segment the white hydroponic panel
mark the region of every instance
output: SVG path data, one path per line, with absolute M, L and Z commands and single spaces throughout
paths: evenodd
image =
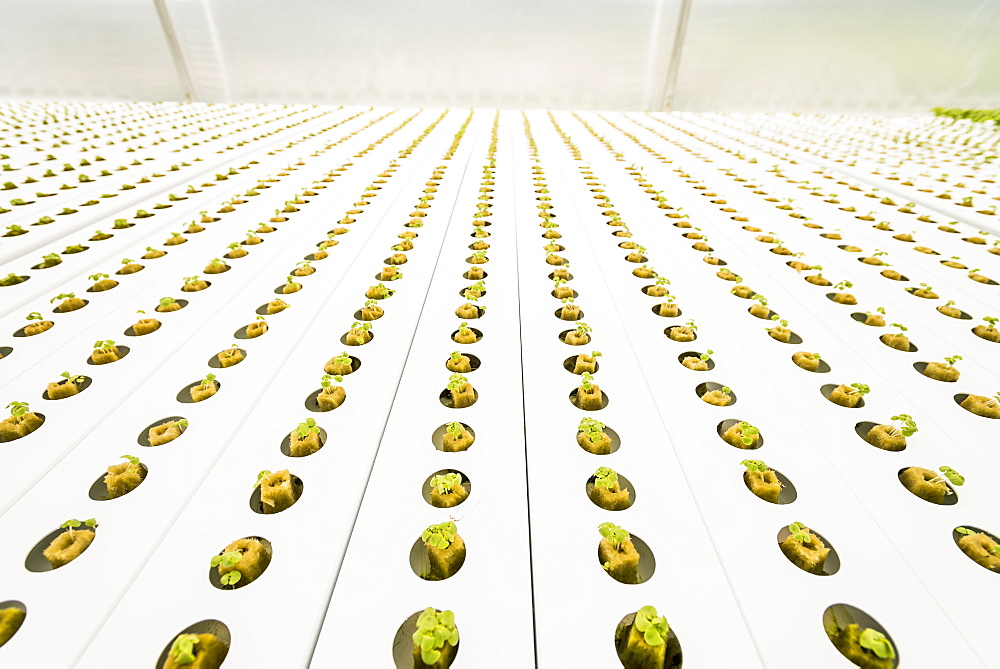
M 824 634 L 823 611 L 840 603 L 860 608 L 893 642 L 898 667 L 989 666 L 1000 651 L 987 606 L 1000 581 L 955 545 L 959 526 L 1000 534 L 995 421 L 959 406 L 967 394 L 996 397 L 1000 266 L 995 128 L 926 118 L 543 112 L 142 104 L 10 103 L 0 110 L 0 404 L 24 402 L 45 421 L 29 435 L 0 444 L 8 484 L 0 497 L 0 609 L 24 606 L 26 621 L 0 650 L 4 666 L 101 667 L 124 650 L 132 667 L 156 667 L 178 633 L 211 631 L 228 643 L 227 667 L 268 660 L 286 666 L 412 667 L 412 615 L 429 607 L 453 611 L 460 639 L 454 667 L 615 667 L 618 623 L 648 604 L 668 620 L 685 666 L 798 667 L 806 656 L 822 667 L 851 666 Z M 466 560 L 454 575 L 438 581 L 422 579 L 423 529 L 450 520 L 466 545 Z M 266 540 L 272 558 L 258 578 L 225 587 L 209 562 L 231 542 L 250 536 Z M 609 521 L 629 531 L 640 553 L 639 583 L 618 583 L 598 560 L 599 525 Z M 966 478 L 943 505 L 926 502 L 905 489 L 897 475 L 910 467 L 951 467 Z M 833 549 L 821 575 L 797 568 L 778 547 L 792 523 L 802 523 Z M 96 518 L 95 540 L 80 556 L 55 570 L 41 554 L 65 520 Z M 280 514 L 260 514 L 257 476 L 286 469 L 298 480 L 300 497 Z M 587 485 L 599 468 L 612 468 L 631 495 L 629 507 L 611 512 L 590 501 Z M 103 499 L 102 476 L 123 454 L 138 457 L 146 477 L 120 499 Z M 447 406 L 448 359 L 455 350 L 475 361 L 466 377 L 478 394 L 472 407 Z M 599 350 L 594 378 L 608 402 L 584 412 L 569 399 L 588 381 L 564 363 Z M 759 499 L 743 483 L 746 459 L 764 461 L 785 484 L 778 504 Z M 901 451 L 877 449 L 861 435 L 905 413 L 916 423 Z M 430 505 L 428 481 L 443 471 L 461 473 L 469 497 L 451 509 Z M 577 445 L 582 418 L 598 419 L 613 436 L 612 453 L 596 456 Z M 287 438 L 311 418 L 323 446 L 308 456 L 290 457 Z M 463 453 L 440 450 L 442 428 L 455 421 L 472 428 L 476 441 Z M 734 448 L 719 433 L 741 420 L 759 429 L 759 449 Z M 867 385 L 863 406 L 847 409 L 826 399 L 831 385 Z M 184 418 L 187 428 L 170 443 L 148 446 L 148 428 Z M 47 387 L 63 374 L 85 377 L 76 396 L 48 400 Z M 324 382 L 345 389 L 344 403 L 323 413 L 314 398 Z M 956 358 L 957 381 L 937 381 L 920 370 Z M 354 368 L 341 379 L 323 378 L 326 363 L 346 352 Z M 554 298 L 553 271 L 566 268 L 572 304 Z M 195 403 L 187 390 L 214 373 L 215 395 Z M 120 360 L 96 366 L 92 353 L 112 339 Z M 792 362 L 798 351 L 821 355 L 815 373 Z M 710 406 L 700 395 L 727 387 L 730 405 Z M 666 331 L 691 323 L 695 339 L 675 342 Z M 467 298 L 476 266 L 484 272 L 479 300 Z M 244 360 L 222 368 L 217 354 L 236 347 Z M 569 346 L 564 334 L 583 325 L 590 341 Z M 346 337 L 360 321 L 371 325 L 363 345 Z M 909 351 L 884 343 L 892 331 L 906 334 Z M 139 318 L 159 320 L 156 332 L 135 335 Z M 477 334 L 473 343 L 453 340 L 464 321 Z M 455 314 L 468 299 L 481 309 L 475 320 Z M 786 323 L 793 340 L 778 342 L 767 330 Z M 701 355 L 709 368 L 700 372 L 680 362 Z M 177 311 L 155 312 L 165 297 L 184 305 Z M 674 300 L 678 316 L 659 316 L 658 305 Z M 86 305 L 63 313 L 58 305 L 78 297 Z M 577 321 L 559 315 L 570 304 L 583 310 Z M 269 316 L 266 305 L 279 298 L 290 306 Z M 884 312 L 884 326 L 864 325 L 867 315 Z M 362 308 L 375 305 L 381 316 L 364 322 Z M 382 276 L 398 252 L 395 281 Z M 93 292 L 105 274 L 117 284 Z M 25 337 L 40 320 L 53 326 Z M 265 333 L 246 335 L 263 318 Z

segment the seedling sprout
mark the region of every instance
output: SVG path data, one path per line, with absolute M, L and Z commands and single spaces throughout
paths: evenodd
M 319 433 L 320 429 L 313 418 L 309 418 L 295 428 L 295 434 L 300 438 L 306 438 L 312 433 Z
M 861 633 L 858 644 L 862 647 L 871 651 L 877 656 L 882 659 L 891 659 L 895 658 L 895 653 L 891 642 L 881 633 L 871 628 L 865 628 Z
M 432 489 L 435 489 L 438 494 L 451 494 L 455 486 L 462 484 L 462 478 L 461 474 L 455 472 L 451 472 L 441 475 L 434 476 L 431 480 L 429 484 Z
M 97 526 L 97 522 L 95 518 L 91 518 L 82 522 L 76 519 L 70 519 L 64 522 L 59 528 L 68 528 L 71 540 L 73 537 L 73 529 L 80 527 L 82 525 L 86 525 L 87 527 L 94 528 Z
M 595 419 L 589 418 L 584 418 L 579 422 L 578 431 L 583 432 L 592 443 L 598 443 L 603 439 L 604 435 L 605 424 Z
M 454 541 L 457 534 L 457 528 L 454 522 L 450 521 L 430 526 L 425 529 L 421 535 L 421 539 L 426 545 L 443 550 L 448 548 Z
M 594 487 L 602 487 L 611 490 L 618 481 L 618 475 L 613 469 L 605 467 L 599 467 L 595 472 L 594 477 L 595 475 Z
M 891 419 L 893 423 L 891 427 L 894 434 L 901 434 L 906 437 L 912 436 L 918 429 L 916 424 L 912 417 L 908 414 L 899 414 L 901 415 L 892 416 Z
M 606 538 L 616 550 L 620 549 L 622 543 L 630 538 L 629 533 L 619 526 L 609 522 L 605 522 L 598 526 L 598 530 L 602 537 Z M 606 570 L 608 566 L 606 562 L 605 566 Z
M 788 529 L 791 534 L 793 539 L 802 543 L 811 543 L 811 538 L 804 525 L 798 522 L 794 522 L 788 526 Z
M 229 568 L 234 566 L 242 560 L 243 554 L 238 551 L 233 551 L 213 556 L 210 562 L 210 567 L 220 567 Z M 220 576 L 220 582 L 224 585 L 229 585 L 234 586 L 242 579 L 242 575 L 239 571 L 234 569 Z
M 636 630 L 643 634 L 643 639 L 647 645 L 654 647 L 665 644 L 670 631 L 669 625 L 664 617 L 658 615 L 657 610 L 652 606 L 645 606 L 638 610 L 635 616 L 633 624 Z

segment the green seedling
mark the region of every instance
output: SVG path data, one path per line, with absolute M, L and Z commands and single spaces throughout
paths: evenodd
M 451 494 L 455 486 L 462 484 L 462 475 L 456 472 L 451 472 L 445 474 L 434 476 L 430 481 L 429 486 L 439 494 Z
M 761 294 L 757 293 L 750 298 L 758 302 L 762 307 L 766 307 L 769 303 L 767 299 Z
M 977 532 L 968 528 L 963 527 L 959 527 L 954 530 L 957 532 L 964 535 L 973 535 L 978 534 Z M 1000 544 L 993 546 L 992 551 L 995 555 L 1000 556 Z
M 454 439 L 459 439 L 464 429 L 464 427 L 461 423 L 457 422 L 452 422 L 447 424 L 446 429 L 447 433 L 451 434 Z
M 447 385 L 447 389 L 455 392 L 459 392 L 463 384 L 467 383 L 468 379 L 464 376 L 454 372 L 450 377 L 449 381 Z
M 804 525 L 798 522 L 794 522 L 788 526 L 788 529 L 791 534 L 793 539 L 802 543 L 811 543 L 811 538 Z
M 59 528 L 65 528 L 69 529 L 70 538 L 72 539 L 74 529 L 84 525 L 91 528 L 95 528 L 98 524 L 95 518 L 91 518 L 82 522 L 76 519 L 70 519 L 61 524 Z
M 89 275 L 88 279 L 96 282 L 101 280 L 110 278 L 108 274 L 100 273 L 95 273 L 97 274 Z
M 417 618 L 417 629 L 412 636 L 413 645 L 420 649 L 422 663 L 432 666 L 442 657 L 440 649 L 447 643 L 454 647 L 458 645 L 459 639 L 458 632 L 454 625 L 454 613 L 449 610 L 438 612 L 429 607 Z
M 988 316 L 981 319 L 988 323 L 988 329 L 991 330 L 996 327 L 997 323 L 1000 319 L 993 317 Z
M 630 538 L 630 534 L 625 530 L 619 526 L 609 522 L 605 522 L 598 526 L 598 530 L 602 537 L 608 540 L 616 550 L 620 549 L 622 543 Z
M 572 304 L 575 302 L 575 298 L 571 296 L 568 297 L 560 299 L 563 304 Z
M 233 242 L 226 247 L 232 251 L 236 250 L 240 247 L 239 243 Z
M 173 643 L 170 649 L 170 653 L 173 657 L 175 665 L 188 665 L 193 664 L 196 660 L 194 653 L 194 647 L 200 640 L 197 634 L 185 634 L 178 637 Z
M 477 302 L 480 298 L 470 289 L 466 289 L 462 292 L 465 299 L 471 302 Z
M 898 323 L 891 323 L 890 326 L 896 328 L 900 331 L 894 335 L 896 336 L 903 336 L 903 333 L 908 330 L 908 328 Z
M 896 657 L 895 652 L 891 643 L 883 634 L 871 628 L 865 628 L 861 633 L 859 640 L 859 645 L 864 648 L 869 650 L 881 659 L 892 659 Z
M 660 276 L 656 278 L 655 283 L 655 284 L 661 286 L 668 285 L 671 283 L 670 280 L 665 277 Z
M 714 351 L 710 349 L 709 349 L 704 353 L 699 356 L 699 357 L 701 361 L 706 362 L 710 359 L 710 355 L 714 353 Z
M 61 293 L 50 300 L 50 304 L 55 302 L 58 300 L 63 300 L 72 299 L 76 297 L 74 293 Z
M 185 285 L 193 285 L 201 281 L 198 275 L 188 277 L 184 277 L 183 280 Z
M 447 521 L 443 523 L 428 526 L 421 535 L 421 539 L 426 545 L 443 550 L 448 548 L 454 541 L 458 529 L 453 521 Z
M 585 391 L 590 392 L 593 387 L 593 375 L 588 372 L 584 372 L 581 376 L 581 386 Z
M 273 474 L 272 470 L 262 470 L 257 474 L 257 479 L 253 486 L 253 490 L 254 489 L 261 485 L 262 479 Z
M 332 383 L 331 379 L 339 383 L 343 381 L 343 377 L 339 375 L 334 375 L 324 374 L 321 378 L 321 387 L 325 389 L 330 387 Z
M 81 375 L 72 375 L 68 372 L 64 372 L 59 375 L 66 379 L 68 382 L 76 384 L 82 383 L 86 378 L 85 376 Z
M 210 567 L 220 567 L 229 568 L 234 566 L 239 563 L 244 555 L 238 551 L 233 551 L 213 556 L 210 562 Z M 220 578 L 220 582 L 224 585 L 234 586 L 242 579 L 242 575 L 239 571 L 235 569 L 224 574 Z
M 958 354 L 954 356 L 947 356 L 943 358 L 947 365 L 953 366 L 958 360 L 962 360 L 964 358 Z
M 643 634 L 643 639 L 647 645 L 654 647 L 665 644 L 670 631 L 669 625 L 664 617 L 658 615 L 657 610 L 652 606 L 644 606 L 638 610 L 635 616 L 633 624 L 636 630 Z
M 753 437 L 759 435 L 759 429 L 744 421 L 742 421 L 738 424 L 742 434 L 741 440 L 744 445 L 748 446 L 753 443 Z M 728 389 L 724 388 L 723 391 L 728 393 Z
M 99 340 L 94 343 L 93 349 L 101 350 L 112 350 L 116 349 L 114 340 Z
M 216 374 L 208 373 L 202 381 L 200 385 L 203 386 L 207 386 L 214 385 L 216 377 Z
M 355 340 L 358 345 L 361 345 L 365 343 L 363 336 L 362 336 L 364 332 L 371 330 L 372 326 L 371 323 L 365 322 L 360 322 L 356 321 L 351 325 L 351 330 L 360 330 L 362 331 L 359 335 L 355 337 Z
M 877 257 L 887 255 L 887 252 L 877 249 L 876 250 L 872 255 L 873 257 Z
M 847 280 L 842 281 L 837 283 L 833 288 L 836 290 L 842 290 L 853 287 L 853 283 Z
M 920 283 L 919 285 L 926 291 L 930 292 L 934 289 L 929 285 L 925 283 Z
M 691 329 L 693 331 L 697 331 L 698 327 L 693 320 L 689 320 L 685 323 L 684 327 Z
M 123 455 L 119 457 L 126 460 L 130 463 L 128 471 L 132 473 L 138 473 L 140 470 L 140 460 L 138 457 L 129 455 Z
M 27 402 L 22 402 L 14 401 L 9 403 L 6 408 L 10 410 L 11 417 L 20 417 L 29 411 L 29 406 Z
M 822 278 L 822 266 L 818 265 L 814 265 L 807 269 L 818 271 L 817 272 L 816 277 L 818 278 Z
M 50 253 L 42 256 L 43 260 L 43 265 L 50 266 L 61 263 L 61 258 L 59 254 L 55 253 Z
M 164 297 L 159 300 L 159 306 L 167 307 L 176 302 L 175 298 L 169 297 Z
M 599 467 L 595 472 L 594 477 L 595 475 L 594 487 L 602 487 L 611 490 L 618 481 L 618 475 L 613 469 L 605 467 Z
M 295 433 L 298 437 L 303 439 L 307 437 L 312 433 L 320 433 L 320 428 L 313 418 L 308 418 L 297 426 L 295 430 Z
M 593 443 L 599 443 L 604 437 L 605 424 L 595 419 L 589 418 L 583 418 L 580 422 L 578 429 L 581 432 Z
M 32 312 L 25 318 L 30 321 L 33 320 L 37 320 L 42 321 L 43 319 L 42 315 L 38 312 Z
M 905 437 L 909 437 L 919 430 L 913 418 L 908 414 L 901 414 L 891 417 L 892 423 L 891 427 L 894 434 L 901 434 Z
M 749 473 L 758 473 L 762 474 L 770 469 L 763 461 L 757 460 L 743 460 L 740 464 L 744 466 Z
M 942 466 L 938 470 L 943 473 L 928 482 L 933 483 L 943 482 L 947 479 L 952 485 L 961 486 L 965 483 L 965 477 L 961 475 L 953 469 L 947 466 Z M 951 489 L 945 494 L 952 494 Z

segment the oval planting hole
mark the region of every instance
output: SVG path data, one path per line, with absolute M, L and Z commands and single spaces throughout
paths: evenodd
M 600 368 L 599 362 L 594 358 L 585 354 L 570 356 L 565 359 L 563 363 L 564 369 L 574 374 L 580 374 L 587 372 L 592 374 L 596 373 Z M 582 355 L 592 359 L 590 361 L 581 359 Z
M 184 387 L 176 396 L 177 401 L 183 403 L 195 403 L 209 399 L 215 395 L 221 387 L 221 382 L 212 379 L 209 385 L 203 385 L 203 380 L 198 380 Z
M 630 533 L 629 538 L 624 540 L 618 549 L 610 541 L 602 536 L 598 544 L 597 559 L 598 568 L 602 570 L 615 580 L 625 584 L 640 584 L 649 580 L 655 572 L 655 558 L 649 546 L 640 538 Z
M 764 445 L 764 438 L 758 429 L 747 422 L 737 419 L 727 419 L 720 422 L 717 426 L 717 433 L 721 439 L 731 446 L 744 450 L 756 450 Z M 749 444 L 745 443 L 745 439 L 752 440 Z M 744 430 L 747 430 L 747 434 L 744 434 Z
M 833 403 L 846 408 L 862 408 L 865 404 L 863 397 L 856 394 L 848 394 L 845 396 L 846 391 L 838 390 L 843 387 L 836 384 L 826 384 L 820 387 L 821 394 L 828 400 Z
M 688 351 L 679 355 L 677 359 L 680 364 L 689 369 L 696 371 L 709 371 L 715 368 L 715 364 L 709 354 L 695 351 Z
M 958 501 L 958 493 L 944 474 L 919 467 L 907 467 L 899 470 L 897 476 L 900 482 L 907 491 L 924 500 L 939 505 L 955 505 Z
M 131 352 L 129 346 L 115 345 L 113 351 L 106 349 L 101 349 L 96 353 L 92 353 L 87 360 L 87 364 L 92 365 L 101 365 L 113 363 L 125 357 Z
M 432 443 L 437 450 L 445 452 L 459 452 L 467 450 L 475 441 L 475 431 L 469 425 L 459 422 L 452 422 L 441 425 L 435 429 L 431 436 Z
M 804 526 L 800 523 L 793 523 L 781 528 L 777 534 L 777 542 L 781 551 L 789 561 L 797 567 L 809 573 L 822 576 L 835 574 L 840 569 L 840 561 L 836 551 L 824 537 L 810 528 Z
M 308 419 L 284 436 L 280 446 L 281 453 L 289 457 L 303 457 L 311 455 L 321 449 L 327 441 L 328 436 L 325 429 L 316 425 L 314 419 Z
M 616 627 L 614 641 L 617 654 L 620 661 L 626 669 L 643 666 L 655 666 L 650 664 L 649 653 L 646 649 L 651 648 L 643 641 L 643 634 L 632 628 L 638 611 L 624 616 Z M 662 663 L 655 665 L 657 669 L 681 669 L 683 658 L 680 644 L 674 630 L 674 626 L 668 623 L 669 629 L 663 645 L 664 649 L 664 657 Z M 656 611 L 660 616 L 665 617 L 661 611 Z
M 452 532 L 442 535 L 452 540 L 443 548 L 428 544 L 427 541 L 434 541 L 440 532 L 431 533 L 429 528 L 417 538 L 411 548 L 409 556 L 409 563 L 413 573 L 424 580 L 433 581 L 441 581 L 452 577 L 463 567 L 467 554 L 465 542 L 458 532 L 453 522 L 445 520 L 442 524 L 430 526 L 437 529 L 444 525 L 450 525 Z
M 246 350 L 235 346 L 219 353 L 211 357 L 208 362 L 208 366 L 215 369 L 231 367 L 243 361 L 248 354 Z
M 1000 404 L 995 397 L 989 397 L 960 393 L 954 395 L 954 399 L 957 404 L 970 413 L 987 418 L 996 419 L 1000 419 Z
M 654 314 L 663 317 L 678 317 L 682 315 L 682 312 L 677 305 L 673 304 L 662 303 L 653 306 L 651 309 Z M 664 306 L 666 304 L 666 309 Z
M 731 389 L 727 392 L 723 390 L 726 386 L 713 382 L 704 382 L 696 386 L 695 391 L 697 396 L 705 402 L 714 406 L 733 406 L 737 401 L 737 397 Z
M 585 481 L 585 492 L 588 498 L 597 506 L 607 511 L 618 511 L 627 509 L 633 505 L 636 497 L 635 489 L 631 482 L 623 475 L 610 469 L 601 467 Z M 601 485 L 597 485 L 599 477 Z
M 743 477 L 744 483 L 750 492 L 760 499 L 775 504 L 789 504 L 797 500 L 797 492 L 793 483 L 779 471 L 768 467 L 764 472 L 744 470 Z
M 884 666 L 885 660 L 889 661 L 891 667 L 897 667 L 899 663 L 899 651 L 886 629 L 864 611 L 847 604 L 834 604 L 825 610 L 822 617 L 823 626 L 829 639 L 841 654 L 857 666 Z M 892 659 L 886 658 L 882 660 L 872 650 L 862 647 L 860 643 L 861 634 L 868 628 L 885 637 L 892 649 L 891 654 L 883 650 L 883 654 L 893 655 Z
M 78 395 L 87 389 L 93 382 L 93 378 L 83 375 L 76 375 L 76 376 L 56 382 L 48 384 L 49 386 L 42 394 L 42 398 L 46 400 L 57 400 L 64 399 Z M 71 391 L 75 385 L 76 391 Z
M 29 572 L 45 572 L 60 568 L 76 559 L 85 552 L 96 538 L 96 526 L 90 528 L 82 523 L 79 527 L 71 528 L 59 528 L 51 532 L 39 541 L 31 550 L 26 557 L 24 565 Z
M 228 627 L 223 623 L 214 619 L 206 619 L 190 625 L 169 641 L 163 649 L 156 664 L 156 669 L 164 669 L 168 660 L 174 642 L 179 637 L 191 634 L 196 635 L 211 635 L 211 641 L 203 638 L 194 647 L 195 662 L 201 657 L 206 656 L 206 663 L 211 657 L 211 663 L 219 666 L 227 656 L 231 642 L 231 635 Z
M 188 421 L 184 418 L 180 416 L 173 416 L 153 422 L 141 431 L 137 438 L 138 444 L 145 447 L 158 446 L 171 442 L 182 434 L 186 429 L 188 425 Z
M 412 639 L 413 635 L 417 630 L 417 621 L 424 611 L 417 611 L 407 618 L 400 626 L 396 632 L 392 642 L 392 655 L 395 669 L 414 669 L 414 645 Z M 453 648 L 448 642 L 438 649 L 442 654 L 438 661 L 438 667 L 450 667 L 454 661 L 461 643 L 461 638 Z M 441 613 L 440 609 L 432 609 L 435 613 Z M 457 623 L 454 628 L 461 635 Z
M 304 490 L 304 485 L 301 479 L 286 469 L 268 473 L 261 472 L 250 498 L 249 505 L 252 511 L 259 514 L 267 515 L 276 514 L 286 510 L 295 504 L 301 496 Z
M 126 460 L 110 467 L 95 480 L 88 492 L 90 499 L 97 501 L 107 501 L 127 495 L 143 483 L 148 473 L 148 469 L 145 464 L 139 463 L 134 464 Z
M 225 547 L 212 561 L 218 563 L 209 567 L 208 578 L 213 587 L 223 590 L 232 590 L 244 587 L 257 580 L 269 566 L 273 553 L 271 543 L 262 537 L 250 536 L 236 540 Z
M 26 607 L 22 602 L 15 600 L 0 601 L 0 621 L 3 625 L 4 632 L 0 636 L 0 648 L 15 635 L 24 622 L 26 615 Z
M 421 491 L 424 501 L 437 508 L 450 508 L 460 505 L 472 494 L 472 483 L 465 474 L 458 470 L 452 469 L 443 469 L 435 472 L 425 479 Z
M 997 547 L 1000 543 L 997 536 L 980 528 L 968 525 L 956 527 L 952 533 L 952 537 L 957 546 L 968 558 L 984 568 L 996 573 L 1000 573 L 1000 554 Z
M 463 352 L 458 352 L 460 357 L 456 359 L 452 357 L 448 357 L 445 361 L 445 366 L 450 372 L 464 374 L 473 372 L 479 369 L 481 362 L 479 358 L 471 353 Z

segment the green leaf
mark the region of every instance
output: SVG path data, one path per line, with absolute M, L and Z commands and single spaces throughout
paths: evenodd
M 656 629 L 655 627 L 650 626 L 644 633 L 644 641 L 650 646 L 656 646 L 664 644 L 664 640 Z

